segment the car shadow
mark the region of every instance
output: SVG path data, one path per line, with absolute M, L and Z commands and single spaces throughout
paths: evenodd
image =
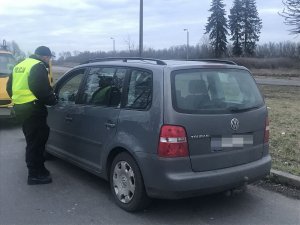
M 192 224 L 199 220 L 199 217 L 204 219 L 207 222 L 223 216 L 227 216 L 228 212 L 234 214 L 239 211 L 241 213 L 241 206 L 247 204 L 248 210 L 251 205 L 258 205 L 250 203 L 256 200 L 247 190 L 246 192 L 236 193 L 232 195 L 228 196 L 223 193 L 209 195 L 185 199 L 175 200 L 153 199 L 150 205 L 145 210 L 129 214 L 135 217 L 144 220 L 149 220 L 161 224 L 167 224 L 171 221 L 177 221 L 178 224 Z M 73 180 L 93 189 L 97 193 L 101 194 L 102 197 L 98 199 L 100 205 L 103 197 L 111 203 L 110 207 L 114 208 L 122 214 L 122 215 L 128 213 L 120 209 L 115 205 L 113 197 L 110 191 L 110 187 L 108 182 L 74 165 L 60 159 L 56 158 L 57 159 L 46 162 L 52 167 L 50 169 L 55 168 L 56 172 L 65 173 L 58 176 L 71 176 Z

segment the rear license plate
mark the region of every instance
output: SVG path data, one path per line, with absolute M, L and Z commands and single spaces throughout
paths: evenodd
M 225 148 L 241 148 L 245 146 L 253 145 L 253 135 L 233 135 L 229 137 L 228 136 L 220 137 L 212 137 L 211 140 L 211 147 L 212 151 L 220 151 L 224 149 Z

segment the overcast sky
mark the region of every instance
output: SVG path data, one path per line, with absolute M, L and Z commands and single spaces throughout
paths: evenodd
M 113 41 L 111 37 L 115 39 L 116 50 L 129 49 L 125 41 L 130 39 L 138 49 L 139 37 L 139 0 L 0 0 L 0 40 L 5 39 L 9 41 L 15 40 L 23 51 L 32 53 L 38 45 L 47 45 L 56 53 L 63 51 L 82 51 L 86 50 L 93 51 L 109 51 L 113 49 Z M 210 14 L 209 10 L 212 0 L 144 0 L 144 47 L 149 47 L 157 49 L 166 48 L 176 45 L 186 44 L 186 35 L 185 28 L 189 29 L 190 45 L 195 45 L 204 40 L 203 36 L 207 19 Z M 258 12 L 263 23 L 263 27 L 260 38 L 260 43 L 287 41 L 298 41 L 299 37 L 289 35 L 289 27 L 284 25 L 282 17 L 277 14 L 283 9 L 282 0 L 256 0 Z M 227 17 L 234 0 L 223 0 L 226 5 Z

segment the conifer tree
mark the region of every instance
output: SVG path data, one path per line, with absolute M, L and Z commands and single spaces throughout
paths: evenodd
M 227 48 L 227 39 L 226 35 L 228 35 L 228 30 L 227 20 L 225 16 L 226 14 L 224 9 L 225 5 L 222 0 L 212 0 L 211 8 L 208 10 L 211 12 L 211 16 L 208 18 L 208 22 L 206 26 L 206 31 L 209 35 L 210 43 L 214 51 L 214 55 L 218 58 L 226 54 Z
M 229 40 L 233 41 L 233 45 L 232 52 L 234 56 L 241 56 L 243 52 L 242 45 L 243 40 L 242 33 L 243 26 L 242 13 L 243 8 L 242 7 L 242 1 L 240 0 L 234 0 L 233 6 L 230 10 L 229 21 L 229 27 L 231 35 L 231 39 Z
M 243 37 L 243 47 L 244 55 L 248 56 L 252 56 L 255 52 L 256 44 L 259 40 L 260 33 L 262 26 L 262 22 L 258 14 L 255 0 L 242 0 L 242 10 L 243 28 L 241 33 Z

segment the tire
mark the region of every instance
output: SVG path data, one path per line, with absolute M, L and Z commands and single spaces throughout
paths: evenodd
M 141 210 L 145 208 L 150 204 L 150 200 L 146 193 L 144 184 L 142 176 L 139 168 L 137 164 L 133 158 L 126 152 L 122 152 L 115 157 L 112 164 L 110 172 L 110 183 L 111 191 L 114 197 L 116 204 L 121 208 L 127 211 L 132 212 Z

